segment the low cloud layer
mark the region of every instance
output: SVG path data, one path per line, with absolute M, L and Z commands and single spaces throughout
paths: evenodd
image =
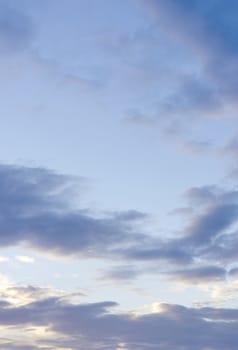
M 13 327 L 14 331 L 9 333 L 9 339 L 0 339 L 1 348 L 12 350 L 17 349 L 47 349 L 51 350 L 62 349 L 78 350 L 85 348 L 90 350 L 99 349 L 115 349 L 142 350 L 157 349 L 168 350 L 172 348 L 187 350 L 209 349 L 214 350 L 223 349 L 225 343 L 228 350 L 236 349 L 237 342 L 238 309 L 200 308 L 189 308 L 178 305 L 164 304 L 157 304 L 157 310 L 145 314 L 125 313 L 116 312 L 117 303 L 109 301 L 88 304 L 84 303 L 73 304 L 58 296 L 47 297 L 47 293 L 44 298 L 40 300 L 36 299 L 23 305 L 17 305 L 1 302 L 0 309 L 0 325 L 2 329 Z M 15 345 L 13 340 L 20 330 L 26 332 L 27 336 L 25 340 Z M 37 295 L 37 289 L 26 287 L 23 291 L 26 295 L 27 289 Z

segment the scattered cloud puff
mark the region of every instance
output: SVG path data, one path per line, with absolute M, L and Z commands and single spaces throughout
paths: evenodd
M 131 282 L 144 272 L 132 265 L 124 265 L 122 266 L 117 266 L 113 268 L 106 270 L 101 271 L 99 275 L 99 280 L 106 281 L 116 282 L 120 283 L 124 282 L 129 283 Z

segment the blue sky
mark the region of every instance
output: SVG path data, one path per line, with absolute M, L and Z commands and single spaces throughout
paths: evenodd
M 238 6 L 237 1 L 210 0 L 0 0 L 0 119 L 0 348 L 4 350 L 204 350 L 237 349 L 238 297 L 238 192 L 237 188 L 238 170 L 236 163 L 238 152 L 237 104 L 238 68 Z

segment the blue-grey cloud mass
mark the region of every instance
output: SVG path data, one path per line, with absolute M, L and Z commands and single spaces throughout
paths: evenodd
M 108 255 L 114 246 L 144 239 L 144 235 L 133 231 L 131 224 L 135 219 L 144 218 L 143 214 L 136 211 L 131 211 L 111 214 L 103 217 L 101 213 L 98 217 L 92 214 L 88 208 L 79 209 L 73 207 L 69 201 L 69 196 L 72 200 L 72 184 L 75 183 L 75 191 L 77 191 L 76 180 L 70 177 L 58 174 L 46 169 L 40 168 L 31 168 L 6 165 L 1 165 L 0 170 L 0 182 L 1 214 L 0 245 L 4 247 L 21 244 L 44 251 L 48 251 L 57 254 L 63 254 L 75 256 L 85 255 L 94 257 Z
M 30 17 L 16 7 L 11 6 L 10 2 L 1 1 L 0 6 L 1 11 L 0 18 L 0 50 L 1 54 L 6 53 L 10 54 L 20 52 L 30 48 L 34 37 L 34 26 Z
M 1 212 L 0 245 L 3 247 L 14 246 L 22 244 L 28 248 L 60 255 L 75 257 L 85 256 L 110 258 L 114 256 L 123 257 L 129 260 L 149 261 L 158 260 L 166 260 L 176 264 L 183 264 L 192 263 L 196 258 L 213 259 L 215 255 L 219 262 L 225 260 L 234 255 L 237 242 L 233 227 L 237 223 L 238 197 L 236 190 L 224 190 L 216 186 L 207 186 L 200 188 L 192 188 L 186 191 L 186 195 L 190 208 L 194 209 L 188 219 L 188 223 L 176 237 L 168 239 L 160 235 L 149 235 L 143 231 L 143 221 L 146 215 L 135 210 L 94 214 L 92 210 L 80 207 L 80 192 L 77 203 L 76 195 L 80 188 L 80 180 L 70 176 L 58 174 L 48 169 L 7 165 L 1 164 L 0 169 L 0 188 Z M 141 229 L 138 233 L 138 219 L 141 223 Z
M 25 329 L 30 333 L 38 327 L 45 327 L 47 332 L 40 335 L 34 343 L 16 344 L 9 339 L 0 339 L 2 349 L 39 349 L 43 346 L 48 349 L 65 348 L 76 350 L 84 348 L 91 349 L 107 349 L 124 348 L 132 350 L 139 349 L 143 350 L 156 349 L 168 350 L 172 348 L 196 350 L 209 348 L 213 350 L 222 349 L 226 346 L 230 350 L 236 349 L 237 335 L 238 310 L 234 309 L 214 308 L 191 308 L 169 304 L 160 304 L 157 311 L 139 315 L 127 313 L 118 313 L 115 309 L 117 303 L 109 301 L 88 304 L 84 303 L 73 304 L 58 297 L 47 298 L 18 306 L 9 304 L 1 305 L 0 320 L 1 327 L 12 327 L 16 329 Z M 46 337 L 54 331 L 55 337 Z

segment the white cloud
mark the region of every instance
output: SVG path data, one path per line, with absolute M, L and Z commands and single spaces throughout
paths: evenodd
M 0 263 L 10 262 L 9 261 L 10 259 L 9 258 L 4 256 L 0 256 Z
M 23 263 L 34 263 L 35 261 L 36 260 L 32 257 L 28 256 L 16 256 L 15 259 L 20 262 Z

